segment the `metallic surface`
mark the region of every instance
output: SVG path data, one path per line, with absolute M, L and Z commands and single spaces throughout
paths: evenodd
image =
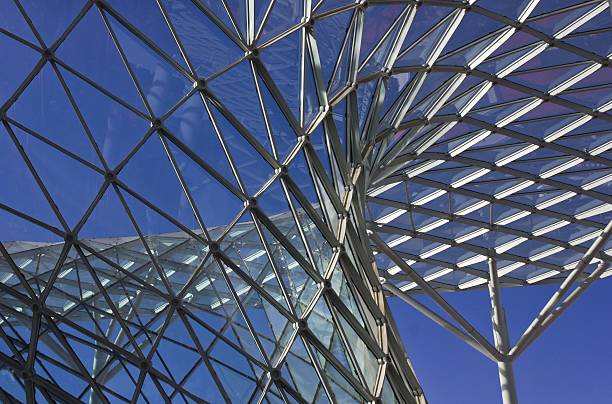
M 511 363 L 596 280 L 610 276 L 612 114 L 611 22 L 609 2 L 515 1 L 280 0 L 76 1 L 58 7 L 51 2 L 6 1 L 0 5 L 0 44 L 7 58 L 0 70 L 0 174 L 9 181 L 0 191 L 0 363 L 11 374 L 0 383 L 2 401 L 115 402 L 426 402 L 386 302 L 386 296 L 397 296 L 498 364 L 504 404 L 517 402 Z M 555 283 L 560 286 L 515 345 L 508 339 L 501 289 Z M 442 294 L 489 287 L 494 339 L 479 333 Z M 413 295 L 426 295 L 449 317 L 443 317 Z

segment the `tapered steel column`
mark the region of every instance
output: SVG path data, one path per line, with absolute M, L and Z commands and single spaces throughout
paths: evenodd
M 496 347 L 504 356 L 507 355 L 510 348 L 507 325 L 503 308 L 501 301 L 501 292 L 495 260 L 489 257 L 489 278 L 488 286 L 492 310 L 492 322 L 494 338 Z M 514 404 L 518 403 L 512 360 L 506 357 L 503 361 L 497 361 L 502 399 L 503 404 Z

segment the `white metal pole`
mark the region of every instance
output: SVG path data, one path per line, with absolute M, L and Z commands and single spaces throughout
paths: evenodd
M 496 347 L 499 351 L 505 357 L 503 361 L 498 361 L 498 370 L 503 404 L 517 404 L 518 402 L 512 360 L 506 356 L 510 346 L 507 325 L 503 308 L 501 301 L 501 292 L 495 260 L 489 257 L 489 278 L 488 287 L 490 296 L 492 311 L 492 323 L 495 342 Z

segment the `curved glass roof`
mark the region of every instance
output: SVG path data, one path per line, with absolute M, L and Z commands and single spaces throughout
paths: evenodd
M 430 44 L 425 57 L 413 55 L 420 42 L 404 46 L 389 73 L 387 107 L 377 131 L 372 185 L 368 193 L 369 227 L 423 276 L 442 290 L 460 290 L 487 285 L 487 256 L 496 258 L 502 285 L 522 285 L 560 280 L 572 269 L 611 219 L 610 190 L 611 168 L 608 149 L 612 146 L 611 94 L 612 70 L 608 65 L 612 49 L 609 44 L 610 10 L 608 2 L 587 2 L 575 5 L 526 2 L 511 15 L 492 2 L 477 2 L 471 7 L 448 10 L 431 25 L 424 23 L 421 42 L 437 41 L 438 49 Z M 377 263 L 388 272 L 384 275 L 406 292 L 417 287 L 385 255 L 378 255 Z M 471 36 L 461 29 L 469 25 L 485 30 Z M 393 117 L 400 106 L 408 111 Z M 417 16 L 427 17 L 425 5 Z M 602 255 L 610 251 L 609 243 L 602 248 Z
M 260 402 L 424 402 L 383 297 L 383 292 L 409 299 L 411 294 L 484 288 L 492 282 L 491 261 L 501 287 L 584 281 L 611 276 L 610 262 L 612 107 L 612 23 L 610 1 L 527 1 L 245 0 L 57 1 L 5 0 L 0 7 L 0 167 L 0 338 L 0 361 L 15 374 L 12 385 L 0 385 L 2 400 L 118 401 L 157 400 Z M 486 343 L 478 333 L 470 340 L 498 360 L 511 351 Z M 180 350 L 187 367 L 171 368 L 172 350 Z

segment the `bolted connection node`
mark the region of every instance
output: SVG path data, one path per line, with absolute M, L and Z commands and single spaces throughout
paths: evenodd
M 208 249 L 210 252 L 214 257 L 218 257 L 221 253 L 221 246 L 215 241 L 214 241 L 208 245 Z
M 212 254 L 216 254 L 220 253 L 220 248 L 219 243 L 215 242 L 211 242 L 209 245 L 209 250 Z
M 300 333 L 302 333 L 308 330 L 308 325 L 307 320 L 303 319 L 301 319 L 294 323 L 294 328 Z
M 55 57 L 54 56 L 53 52 L 49 49 L 44 49 L 42 53 L 42 57 L 46 59 L 47 60 L 51 60 Z
M 258 209 L 257 208 L 257 199 L 252 197 L 250 198 L 248 198 L 244 203 L 245 208 L 252 210 Z
M 288 175 L 288 167 L 285 165 L 281 165 L 280 167 L 275 170 L 278 175 L 282 177 L 284 177 Z
M 76 238 L 74 234 L 69 232 L 65 234 L 64 237 L 65 242 L 70 243 L 74 242 Z
M 151 127 L 156 130 L 158 130 L 162 128 L 163 124 L 162 120 L 158 118 L 155 118 L 151 123 Z
M 180 298 L 175 297 L 171 299 L 169 303 L 171 306 L 176 308 L 180 306 L 182 302 Z
M 207 85 L 206 80 L 202 78 L 197 78 L 193 83 L 193 88 L 198 91 L 203 91 L 205 90 Z
M 273 369 L 269 372 L 270 378 L 274 381 L 280 380 L 282 376 L 281 372 L 279 369 L 275 368 L 276 369 Z
M 19 377 L 23 379 L 24 380 L 31 380 L 33 376 L 32 371 L 31 373 L 29 369 L 24 369 L 20 372 L 19 373 Z
M 310 30 L 314 30 L 315 20 L 313 17 L 311 17 L 303 22 L 305 22 L 305 23 L 304 27 Z
M 258 58 L 259 56 L 259 50 L 256 48 L 252 48 L 245 52 L 245 57 L 249 60 L 253 60 Z
M 331 281 L 329 280 L 323 280 L 321 283 L 323 291 L 323 293 L 328 293 L 332 291 L 333 291 L 333 286 Z
M 302 142 L 304 144 L 309 144 L 311 142 L 309 134 L 305 134 L 303 135 L 298 137 L 298 142 Z
M 31 307 L 31 309 L 33 313 L 37 313 L 41 311 L 41 305 L 39 304 L 40 303 L 34 302 Z
M 113 171 L 109 171 L 105 173 L 105 180 L 109 182 L 114 182 L 116 179 L 116 175 Z
M 146 360 L 141 361 L 139 365 L 141 369 L 141 370 L 148 371 L 151 367 L 151 361 L 144 359 Z

